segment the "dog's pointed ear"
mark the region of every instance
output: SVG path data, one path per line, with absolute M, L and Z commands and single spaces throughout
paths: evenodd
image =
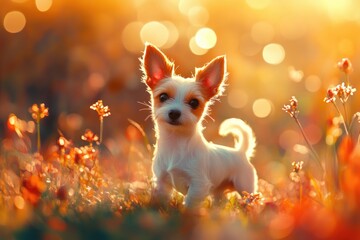
M 226 57 L 224 56 L 220 56 L 211 61 L 211 62 L 207 63 L 204 67 L 196 69 L 195 76 L 196 81 L 200 83 L 204 90 L 206 96 L 208 100 L 217 95 L 222 93 L 223 89 L 223 84 L 227 76 L 226 65 Z
M 152 90 L 158 83 L 158 82 L 165 78 L 170 77 L 173 75 L 174 68 L 174 64 L 167 58 L 165 54 L 161 52 L 158 48 L 151 44 L 147 43 L 146 42 L 144 54 L 142 60 L 142 64 L 141 68 L 144 74 L 144 81 Z

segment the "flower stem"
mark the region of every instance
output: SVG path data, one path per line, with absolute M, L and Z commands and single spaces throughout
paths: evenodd
M 40 120 L 38 120 L 37 123 L 37 148 L 39 154 L 40 152 L 41 145 L 40 134 Z
M 324 170 L 321 164 L 320 159 L 313 147 L 311 143 L 310 143 L 308 139 L 300 122 L 297 117 L 294 117 L 294 118 L 296 122 L 299 127 L 304 139 L 308 146 L 311 151 L 311 152 L 313 156 L 316 160 L 318 164 L 322 170 L 323 172 Z
M 344 120 L 345 124 L 348 124 L 348 117 L 347 110 L 345 102 L 343 102 L 342 105 L 343 105 L 344 113 Z
M 103 129 L 103 117 L 100 116 L 100 134 L 99 143 L 102 143 Z
M 345 120 L 343 115 L 340 111 L 338 107 L 334 101 L 333 104 L 335 107 L 340 117 L 341 117 L 345 132 L 346 132 L 346 135 L 350 135 L 349 134 Z
M 345 73 L 346 77 L 344 78 L 346 78 L 347 86 L 351 85 L 350 84 L 350 81 L 349 74 Z
M 301 179 L 299 182 L 299 199 L 300 205 L 302 205 L 303 191 L 303 187 Z

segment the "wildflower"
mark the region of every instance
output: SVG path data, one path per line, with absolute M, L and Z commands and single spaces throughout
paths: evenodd
M 97 111 L 98 114 L 100 118 L 106 117 L 111 115 L 110 110 L 108 106 L 104 106 L 102 100 L 98 100 L 97 102 L 90 106 L 90 108 L 96 111 Z
M 243 191 L 242 194 L 242 205 L 247 206 L 252 206 L 261 204 L 262 199 L 263 201 L 261 193 L 249 193 L 245 191 Z
M 305 162 L 301 161 L 299 162 L 292 162 L 293 169 L 291 173 L 290 174 L 290 179 L 294 182 L 299 183 L 301 180 L 301 175 L 302 175 L 301 171 L 303 167 L 303 163 Z
M 295 117 L 295 118 L 297 117 L 299 112 L 298 107 L 298 101 L 293 95 L 290 100 L 289 99 L 290 103 L 289 105 L 283 105 L 285 106 L 281 109 L 284 111 L 290 114 L 291 117 Z
M 289 105 L 283 105 L 285 106 L 281 109 L 284 111 L 288 113 L 294 119 L 298 126 L 309 148 L 310 149 L 313 156 L 316 160 L 320 168 L 323 170 L 320 160 L 317 154 L 312 145 L 309 141 L 301 124 L 298 118 L 299 111 L 298 108 L 298 101 L 293 95 L 290 100 L 289 99 L 290 103 Z
M 305 162 L 301 161 L 299 162 L 292 162 L 293 170 L 293 172 L 298 173 L 301 169 L 302 171 L 303 163 Z
M 48 116 L 49 114 L 48 108 L 46 108 L 44 103 L 42 103 L 38 106 L 37 104 L 33 104 L 29 111 L 32 115 L 32 118 L 37 122 L 44 118 Z
M 337 64 L 338 68 L 346 74 L 352 73 L 353 69 L 351 61 L 347 58 L 342 58 Z
M 102 100 L 98 100 L 97 102 L 90 106 L 90 108 L 98 112 L 100 123 L 100 136 L 99 143 L 103 142 L 102 141 L 103 129 L 103 118 L 111 115 L 110 110 L 108 106 L 104 106 Z
M 60 148 L 69 148 L 67 147 L 71 146 L 71 141 L 67 140 L 64 136 L 60 136 L 58 139 L 57 144 L 58 144 Z
M 324 99 L 324 102 L 329 103 L 333 102 L 333 104 L 336 100 L 336 97 L 338 93 L 338 88 L 336 87 L 332 87 L 334 88 L 329 88 L 327 91 L 327 95 Z
M 356 89 L 349 85 L 347 86 L 346 87 L 344 81 L 340 86 L 340 84 L 336 87 L 337 89 L 337 94 L 342 103 L 344 103 L 348 100 L 349 96 L 353 95 L 356 91 Z
M 15 114 L 10 114 L 7 122 L 8 128 L 16 132 L 16 134 L 21 138 L 25 135 L 23 134 L 27 132 L 31 133 L 34 132 L 35 126 L 34 122 L 33 121 L 29 121 L 27 122 L 18 118 Z
M 82 134 L 81 139 L 90 143 L 91 146 L 93 141 L 94 142 L 95 142 L 99 140 L 99 137 L 92 132 L 91 130 L 87 129 L 83 135 Z
M 349 133 L 346 125 L 347 113 L 345 104 L 351 94 L 352 95 L 356 92 L 356 88 L 354 88 L 348 84 L 346 87 L 344 81 L 342 84 L 338 84 L 338 85 L 332 88 L 328 89 L 327 94 L 327 96 L 323 100 L 327 103 L 333 103 L 334 106 L 342 120 L 342 124 L 344 125 L 344 129 L 347 135 L 349 135 Z M 344 108 L 345 116 L 345 118 L 338 107 L 336 103 L 336 96 L 338 96 L 342 103 Z
M 40 199 L 41 197 L 42 192 L 44 192 L 46 188 L 46 186 L 39 176 L 35 175 L 31 175 L 30 177 L 23 180 L 21 189 L 22 195 L 24 199 L 29 201 L 31 204 L 36 205 Z
M 36 122 L 37 126 L 37 144 L 38 152 L 40 152 L 41 145 L 40 136 L 40 120 L 48 116 L 49 115 L 49 111 L 48 108 L 46 108 L 44 103 L 42 103 L 38 106 L 37 104 L 33 104 L 29 111 L 31 113 L 32 117 Z

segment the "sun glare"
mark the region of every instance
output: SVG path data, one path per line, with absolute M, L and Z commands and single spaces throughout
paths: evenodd
M 24 28 L 26 24 L 26 19 L 23 13 L 19 11 L 11 11 L 6 14 L 4 18 L 3 23 L 5 30 L 9 32 L 10 33 L 16 33 L 21 32 Z
M 52 0 L 36 0 L 35 2 L 37 9 L 41 12 L 45 12 L 49 10 L 51 8 L 52 4 Z
M 285 55 L 285 50 L 283 46 L 279 44 L 275 43 L 270 43 L 263 48 L 263 57 L 264 61 L 270 64 L 275 65 L 279 64 L 284 61 Z
M 209 49 L 213 48 L 216 44 L 217 40 L 217 37 L 215 31 L 210 28 L 202 28 L 198 30 L 195 36 L 195 40 L 198 46 L 204 49 Z

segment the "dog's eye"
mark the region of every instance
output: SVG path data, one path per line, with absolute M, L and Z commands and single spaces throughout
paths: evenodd
M 161 93 L 159 96 L 159 98 L 160 102 L 164 102 L 169 99 L 169 97 L 167 93 Z
M 199 104 L 199 100 L 197 99 L 191 99 L 188 104 L 189 104 L 192 109 L 194 109 L 198 108 Z

